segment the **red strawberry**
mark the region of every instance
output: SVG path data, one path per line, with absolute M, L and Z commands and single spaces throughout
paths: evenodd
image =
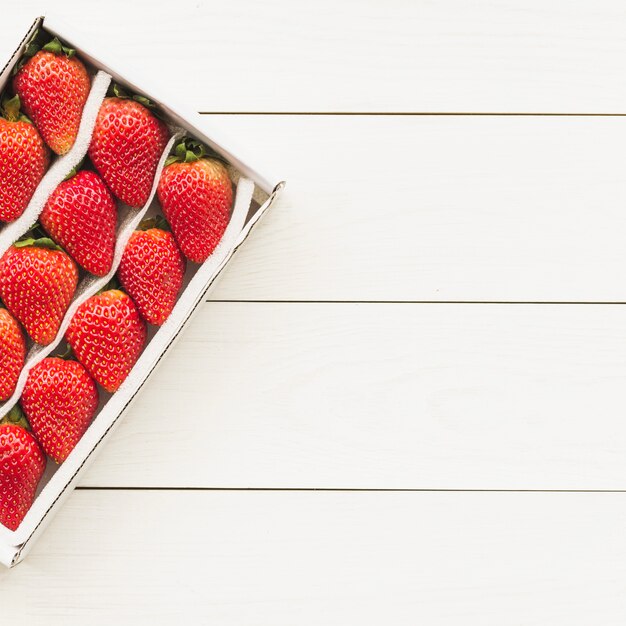
M 233 199 L 232 185 L 225 166 L 219 160 L 211 158 L 202 158 L 205 149 L 196 142 L 188 140 L 177 146 L 175 156 L 169 158 L 158 183 L 158 197 L 165 216 L 183 253 L 191 262 L 202 263 L 211 255 L 221 239 L 229 222 Z
M 21 215 L 27 207 L 37 186 L 43 177 L 49 165 L 49 153 L 37 129 L 19 114 L 20 98 L 16 97 L 3 103 L 3 113 L 5 117 L 0 118 L 0 221 L 7 222 L 13 221 Z
M 22 324 L 32 339 L 42 345 L 47 345 L 54 340 L 67 309 L 74 295 L 78 280 L 78 272 L 76 266 L 69 256 L 48 239 L 33 240 L 29 239 L 17 243 L 10 247 L 0 260 L 0 296 L 7 308 Z
M 95 172 L 83 170 L 59 185 L 50 197 L 40 217 L 41 224 L 48 234 L 70 254 L 77 263 L 87 271 L 97 276 L 104 276 L 110 271 L 113 260 L 116 237 L 117 210 L 115 200 L 104 183 Z
M 166 125 L 151 113 L 147 107 L 132 99 L 113 97 L 105 99 L 98 114 L 89 151 L 89 155 L 94 165 L 114 194 L 127 205 L 137 208 L 145 205 L 149 197 L 159 161 L 168 141 L 169 135 Z
M 6 401 L 12 396 L 18 379 L 24 364 L 26 350 L 25 341 L 20 326 L 6 309 L 0 308 L 0 401 Z
M 122 286 L 135 302 L 140 313 L 147 322 L 159 326 L 163 324 L 173 309 L 182 286 L 186 263 L 171 233 L 160 228 L 150 227 L 155 220 L 149 220 L 143 225 L 149 228 L 145 230 L 138 230 L 133 233 L 124 251 L 118 271 L 118 276 Z
M 26 428 L 27 424 L 18 408 L 14 408 L 0 425 L 0 523 L 12 531 L 16 531 L 34 501 L 37 488 L 45 470 L 46 458 L 35 438 Z
M 131 298 L 123 292 L 113 289 L 91 297 L 79 307 L 71 322 L 65 337 L 77 358 L 106 391 L 115 392 L 126 378 L 143 350 L 146 340 L 146 326 Z
M 32 57 L 19 69 L 13 80 L 13 88 L 22 101 L 25 112 L 31 118 L 50 148 L 59 155 L 67 153 L 73 146 L 77 136 L 83 111 L 90 89 L 90 79 L 86 69 L 82 62 L 74 56 L 75 51 L 65 47 L 55 38 Z
M 35 435 L 46 453 L 57 463 L 63 463 L 81 438 L 91 422 L 98 406 L 99 399 L 96 384 L 80 363 L 53 357 L 44 359 L 30 370 L 21 400 L 21 405 Z

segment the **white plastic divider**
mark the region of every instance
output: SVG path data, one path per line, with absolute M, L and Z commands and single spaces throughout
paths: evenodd
M 28 354 L 12 397 L 0 406 L 0 419 L 19 401 L 29 373 L 32 368 L 55 350 L 62 341 L 73 316 L 80 305 L 99 291 L 111 280 L 117 271 L 122 255 L 130 237 L 141 222 L 153 201 L 164 164 L 174 144 L 183 134 L 175 128 L 160 158 L 149 197 L 142 209 L 138 211 L 128 208 L 125 212 L 125 217 L 120 222 L 118 226 L 113 264 L 108 274 L 102 277 L 88 275 L 81 281 L 71 304 L 66 312 L 56 337 L 54 341 L 47 346 L 33 345 Z
M 169 318 L 157 331 L 139 358 L 127 379 L 100 410 L 83 436 L 64 463 L 59 466 L 40 492 L 19 528 L 13 532 L 0 524 L 0 562 L 7 566 L 12 566 L 21 560 L 36 534 L 40 532 L 44 518 L 60 506 L 92 459 L 97 448 L 112 431 L 122 415 L 167 350 L 174 342 L 185 323 L 203 299 L 206 292 L 243 240 L 242 234 L 253 226 L 253 222 L 246 223 L 255 188 L 253 180 L 242 177 L 238 180 L 236 195 L 231 218 L 222 239 L 210 257 L 200 266 L 179 298 Z
M 12 222 L 6 224 L 0 231 L 0 256 L 2 256 L 11 245 L 26 233 L 37 220 L 49 197 L 56 188 L 79 163 L 85 156 L 89 147 L 98 113 L 112 79 L 110 75 L 99 70 L 93 79 L 90 91 L 82 115 L 78 134 L 74 144 L 68 153 L 56 159 L 52 164 L 40 182 L 23 214 Z

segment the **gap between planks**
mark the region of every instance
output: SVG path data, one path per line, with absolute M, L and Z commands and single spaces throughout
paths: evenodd
M 74 490 L 83 491 L 161 491 L 176 492 L 183 491 L 206 492 L 294 492 L 384 492 L 432 493 L 436 492 L 447 493 L 588 493 L 613 494 L 626 493 L 626 489 L 491 489 L 469 488 L 465 489 L 443 488 L 338 488 L 258 487 L 170 487 L 148 486 L 144 487 L 130 486 L 78 486 Z
M 351 300 L 278 300 L 274 299 L 262 300 L 240 299 L 209 299 L 204 300 L 208 303 L 238 303 L 261 304 L 382 304 L 433 305 L 443 305 L 447 304 L 454 305 L 554 305 L 624 305 L 626 302 L 620 301 L 497 301 L 463 300 Z
M 444 116 L 475 116 L 514 117 L 625 117 L 626 113 L 583 113 L 533 112 L 422 112 L 397 111 L 395 112 L 375 111 L 345 112 L 341 111 L 313 111 L 307 112 L 295 111 L 200 111 L 199 115 L 216 115 L 267 116 L 360 116 L 364 117 L 371 116 L 433 116 L 437 117 Z

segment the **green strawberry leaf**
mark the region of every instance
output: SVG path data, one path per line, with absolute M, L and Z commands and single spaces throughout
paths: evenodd
M 20 110 L 21 104 L 19 96 L 15 95 L 12 99 L 7 97 L 2 101 L 2 110 L 4 115 L 7 120 L 12 121 L 17 121 L 20 116 Z
M 0 106 L 2 117 L 11 122 L 23 122 L 32 124 L 32 121 L 25 115 L 21 111 L 21 103 L 18 95 L 13 96 L 12 98 L 7 95 L 5 95 L 2 100 L 2 104 Z
M 144 96 L 140 95 L 137 94 L 132 97 L 132 99 L 150 109 L 154 109 L 156 105 L 150 100 Z
M 171 165 L 176 162 L 191 163 L 205 157 L 216 159 L 227 165 L 226 159 L 197 140 L 185 136 L 174 148 L 173 153 L 166 161 L 165 166 Z
M 42 47 L 42 50 L 58 55 L 65 54 L 69 58 L 73 57 L 76 52 L 74 49 L 64 46 L 58 38 L 55 36 L 52 40 Z
M 47 237 L 44 237 L 37 239 L 31 237 L 19 241 L 13 244 L 15 248 L 35 247 L 58 251 L 63 251 L 63 249 L 51 239 Z
M 85 158 L 84 156 L 75 167 L 71 170 L 70 171 L 63 180 L 63 182 L 64 182 L 74 177 L 82 168 L 84 164 Z
M 112 290 L 120 290 L 120 284 L 116 274 L 114 275 L 107 284 L 104 285 L 97 293 L 97 296 L 105 292 Z
M 111 84 L 107 92 L 107 97 L 114 97 L 122 99 L 131 99 L 135 101 L 149 109 L 155 117 L 163 120 L 163 116 L 157 105 L 152 101 L 143 95 L 137 94 L 130 95 L 123 87 L 116 83 L 111 83 Z
M 41 30 L 37 29 L 31 38 L 26 45 L 25 51 L 23 56 L 27 58 L 33 57 L 41 48 L 40 39 Z
M 119 84 L 115 83 L 111 83 L 111 84 L 108 90 L 107 95 L 111 97 L 116 97 L 121 99 L 125 99 L 129 98 L 127 93 Z
M 56 54 L 61 54 L 63 50 L 63 46 L 57 36 L 41 48 L 44 50 Z
M 141 222 L 137 228 L 140 231 L 144 231 L 156 228 L 161 230 L 170 231 L 169 224 L 163 216 L 159 214 L 150 218 L 147 218 L 141 221 Z
M 67 343 L 65 349 L 62 353 L 55 355 L 57 359 L 58 358 L 65 360 L 73 360 L 74 356 L 72 349 L 69 343 Z
M 30 426 L 26 418 L 19 405 L 16 405 L 12 407 L 10 411 L 0 420 L 0 424 L 11 424 L 19 426 L 27 430 L 30 430 Z
M 187 151 L 185 142 L 183 139 L 183 141 L 176 145 L 174 151 L 176 156 L 180 158 L 180 159 L 184 159 Z

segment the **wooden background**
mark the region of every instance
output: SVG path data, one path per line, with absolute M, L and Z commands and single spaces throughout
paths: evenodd
M 51 13 L 79 28 L 102 54 L 122 60 L 131 78 L 169 82 L 191 105 L 255 150 L 267 167 L 289 180 L 285 195 L 244 247 L 75 493 L 22 566 L 0 573 L 0 616 L 2 625 L 167 624 L 257 626 L 400 624 L 457 625 L 622 625 L 626 618 L 626 70 L 626 5 L 618 0 L 399 1 L 289 3 L 284 0 L 212 2 L 47 2 L 23 0 L 0 19 L 0 53 L 5 59 L 36 14 Z

